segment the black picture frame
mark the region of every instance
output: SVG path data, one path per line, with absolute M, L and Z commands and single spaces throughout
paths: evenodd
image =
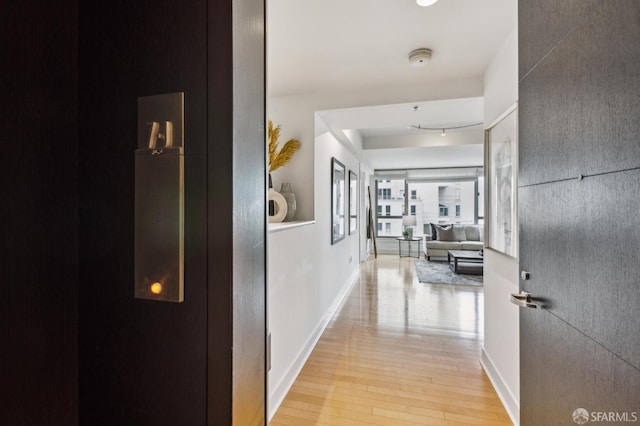
M 346 169 L 343 163 L 332 156 L 331 167 L 331 243 L 332 245 L 345 238 L 345 216 L 346 194 Z

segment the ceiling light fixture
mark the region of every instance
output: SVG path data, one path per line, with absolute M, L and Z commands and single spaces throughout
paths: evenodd
M 432 50 L 427 48 L 420 48 L 412 51 L 409 55 L 409 63 L 414 67 L 421 67 L 425 65 L 431 60 L 432 54 Z
M 430 6 L 437 2 L 437 0 L 416 0 L 417 5 L 423 7 Z
M 411 125 L 411 127 L 417 129 L 421 130 L 440 131 L 441 129 L 441 136 L 446 136 L 446 130 L 459 129 L 472 127 L 482 125 L 483 123 L 481 122 L 479 123 L 474 123 L 472 124 L 459 126 L 445 127 L 432 128 L 428 127 L 423 127 L 420 125 Z

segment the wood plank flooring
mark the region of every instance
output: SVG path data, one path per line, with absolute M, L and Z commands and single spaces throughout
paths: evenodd
M 479 363 L 483 336 L 483 287 L 418 283 L 412 259 L 389 255 L 381 255 L 361 265 L 361 275 L 343 306 L 329 324 L 271 422 L 270 426 L 341 425 L 369 426 L 374 425 L 511 425 L 511 421 Z

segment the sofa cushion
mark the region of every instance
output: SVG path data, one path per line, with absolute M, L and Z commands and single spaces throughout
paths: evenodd
M 443 227 L 436 225 L 437 240 L 442 241 L 459 241 L 455 238 L 454 227 L 452 226 L 446 227 Z
M 425 247 L 429 250 L 459 250 L 463 248 L 463 243 L 455 241 L 428 241 Z
M 467 240 L 465 226 L 463 225 L 454 225 L 453 227 L 454 233 L 454 237 L 456 241 L 465 241 Z
M 436 227 L 437 225 L 433 223 L 430 223 L 430 231 L 432 238 L 433 241 L 437 240 L 437 234 Z
M 469 225 L 465 226 L 465 236 L 466 236 L 465 240 L 468 241 L 481 241 L 480 238 L 480 232 L 479 227 L 478 227 L 474 225 Z
M 444 224 L 430 223 L 429 225 L 430 227 L 432 239 L 434 241 L 438 239 L 437 234 L 437 229 L 440 228 L 448 229 L 452 227 L 454 225 L 450 224 Z
M 483 242 L 477 241 L 464 241 L 466 242 L 462 242 L 462 250 L 472 250 L 479 251 L 483 246 Z

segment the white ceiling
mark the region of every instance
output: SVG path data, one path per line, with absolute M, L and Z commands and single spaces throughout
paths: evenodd
M 373 91 L 383 88 L 390 93 L 394 87 L 433 86 L 459 80 L 482 79 L 488 65 L 516 24 L 517 0 L 439 0 L 435 5 L 423 8 L 416 5 L 415 0 L 267 0 L 267 94 L 273 97 L 311 93 Z M 447 137 L 440 136 L 441 131 L 429 132 L 409 128 L 412 124 L 435 128 L 459 126 L 483 122 L 482 98 L 472 92 L 461 100 L 458 92 L 455 99 L 349 108 L 322 112 L 322 117 L 333 131 L 356 130 L 362 135 L 365 154 L 373 168 L 408 167 L 420 158 L 431 158 L 428 163 L 449 162 L 457 155 L 461 163 L 482 162 L 482 150 L 475 147 L 464 148 L 464 144 L 482 144 L 482 125 L 466 129 L 447 131 Z M 421 69 L 409 66 L 408 55 L 412 50 L 423 47 L 433 49 L 432 61 Z

